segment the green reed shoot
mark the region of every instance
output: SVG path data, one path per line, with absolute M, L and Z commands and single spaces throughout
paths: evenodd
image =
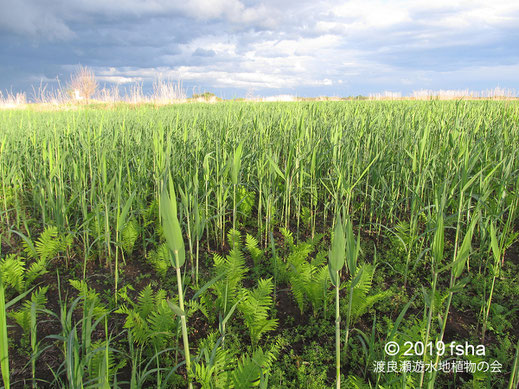
M 340 281 L 340 272 L 344 265 L 346 254 L 346 238 L 343 223 L 339 215 L 338 215 L 333 235 L 330 252 L 329 253 L 329 270 L 332 283 L 335 286 L 336 308 L 335 324 L 336 330 L 336 387 L 339 389 L 341 380 L 340 375 L 340 320 L 341 322 L 340 313 L 339 297 Z
M 178 218 L 176 197 L 172 180 L 170 175 L 169 184 L 169 194 L 164 184 L 160 199 L 160 203 L 162 220 L 162 224 L 168 247 L 172 254 L 170 257 L 172 264 L 176 271 L 179 300 L 179 308 L 170 302 L 170 305 L 175 313 L 179 315 L 181 320 L 184 349 L 184 354 L 188 378 L 188 387 L 192 388 L 191 376 L 190 352 L 183 293 L 183 283 L 180 268 L 185 264 L 185 249 L 180 224 Z

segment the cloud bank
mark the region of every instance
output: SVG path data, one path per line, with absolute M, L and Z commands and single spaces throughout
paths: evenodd
M 498 86 L 517 88 L 519 79 L 519 3 L 499 0 L 487 1 L 411 1 L 353 0 L 344 2 L 330 1 L 266 1 L 236 0 L 192 1 L 84 0 L 76 1 L 0 0 L 0 89 L 24 90 L 41 81 L 65 80 L 78 63 L 91 67 L 102 82 L 121 84 L 137 81 L 149 86 L 156 78 L 182 80 L 184 86 L 198 91 L 209 90 L 228 98 L 252 93 L 260 95 L 287 93 L 303 96 L 368 94 L 385 90 L 408 92 L 419 89 L 486 89 Z

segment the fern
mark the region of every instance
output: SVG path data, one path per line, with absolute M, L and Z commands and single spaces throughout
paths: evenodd
M 54 257 L 59 251 L 60 247 L 60 241 L 58 238 L 58 231 L 57 227 L 49 226 L 44 231 L 36 242 L 35 247 L 37 253 L 40 259 L 46 259 Z
M 137 239 L 140 234 L 140 227 L 138 223 L 135 219 L 130 219 L 126 224 L 122 231 L 122 248 L 127 254 L 131 254 L 133 250 L 135 243 Z
M 214 332 L 200 342 L 199 351 L 199 357 L 192 364 L 196 382 L 203 388 L 218 388 L 229 387 L 230 382 L 229 371 L 236 367 L 235 356 L 227 349 L 223 349 L 218 340 L 218 333 Z
M 254 237 L 247 233 L 246 238 L 246 248 L 247 250 L 250 254 L 252 258 L 255 265 L 257 265 L 260 260 L 261 260 L 263 256 L 263 252 L 262 250 L 258 248 L 258 241 Z
M 167 271 L 171 266 L 171 262 L 169 259 L 169 255 L 170 255 L 168 247 L 166 243 L 162 243 L 157 249 L 150 252 L 147 257 L 148 261 L 161 278 L 165 279 Z
M 136 311 L 141 317 L 145 318 L 154 310 L 155 306 L 156 299 L 150 284 L 149 284 L 139 293 L 138 302 L 136 306 Z
M 147 207 L 144 207 L 144 204 L 143 204 L 142 208 L 144 208 L 144 211 L 142 215 L 143 221 L 143 227 L 147 227 L 152 224 L 155 223 L 157 227 L 161 225 L 158 215 L 159 212 L 158 207 L 158 201 L 155 197 Z
M 349 375 L 346 380 L 341 383 L 341 388 L 348 389 L 370 389 L 371 387 L 364 382 L 364 381 L 357 377 L 352 375 Z
M 87 283 L 83 280 L 69 280 L 70 285 L 77 290 L 84 301 L 83 303 L 83 307 L 93 307 L 93 316 L 98 319 L 107 314 L 108 310 L 105 306 L 101 301 L 99 294 L 92 288 L 88 287 Z
M 150 336 L 151 332 L 148 324 L 145 319 L 136 312 L 132 310 L 128 310 L 126 320 L 124 326 L 126 328 L 130 331 L 133 339 L 138 343 L 142 345 L 146 343 Z M 124 308 L 122 311 L 119 310 L 115 312 L 124 312 Z
M 303 206 L 301 210 L 301 220 L 305 226 L 310 227 L 311 217 L 311 213 L 309 208 L 305 206 Z
M 216 293 L 215 305 L 222 311 L 224 311 L 234 304 L 236 300 L 238 289 L 241 284 L 244 277 L 248 270 L 245 264 L 245 260 L 242 253 L 238 248 L 235 248 L 224 258 L 216 254 L 213 258 L 214 262 L 214 269 L 217 276 L 223 274 L 225 274 L 221 280 L 214 284 L 213 289 Z
M 29 267 L 25 276 L 25 289 L 27 289 L 37 277 L 47 273 L 47 268 L 48 262 L 56 257 L 59 253 L 67 250 L 72 245 L 73 239 L 70 234 L 64 235 L 59 234 L 57 227 L 48 226 L 34 244 L 29 238 L 24 238 L 23 243 L 24 249 L 30 259 L 31 258 L 35 260 Z
M 14 254 L 11 254 L 6 257 L 0 260 L 0 276 L 4 285 L 11 286 L 19 292 L 23 290 L 25 283 L 24 281 L 25 265 L 23 258 L 18 256 Z
M 165 348 L 167 339 L 173 336 L 177 331 L 177 320 L 172 314 L 171 309 L 168 305 L 165 300 L 161 300 L 153 311 L 148 315 L 147 320 L 153 345 L 158 349 L 162 349 Z
M 238 306 L 238 309 L 243 313 L 245 323 L 249 331 L 252 344 L 256 346 L 263 334 L 276 328 L 277 324 L 277 319 L 269 319 L 268 316 L 270 308 L 273 302 L 271 295 L 273 291 L 273 283 L 271 278 L 267 279 L 260 279 L 256 288 L 252 290 L 242 289 L 242 295 L 243 299 Z
M 71 235 L 67 235 L 63 236 L 59 235 L 57 227 L 49 226 L 44 231 L 37 240 L 35 244 L 35 250 L 39 258 L 48 260 L 52 259 L 59 253 L 66 250 L 72 243 L 72 239 Z
M 286 270 L 288 281 L 290 284 L 292 293 L 302 314 L 305 307 L 305 302 L 309 301 L 313 307 L 314 315 L 323 304 L 327 294 L 328 278 L 328 271 L 326 261 L 326 254 L 322 252 L 318 253 L 309 263 L 308 258 L 309 254 L 314 250 L 314 244 L 309 242 L 303 242 L 294 247 L 286 261 Z
M 386 298 L 392 293 L 389 291 L 382 292 L 374 295 L 368 295 L 372 287 L 372 283 L 375 267 L 369 264 L 364 264 L 356 270 L 356 274 L 360 273 L 360 277 L 353 289 L 351 312 L 351 326 L 370 308 L 377 302 Z M 351 281 L 346 284 L 346 288 L 349 290 Z
M 302 314 L 304 308 L 305 296 L 307 292 L 307 287 L 311 281 L 312 275 L 312 268 L 310 264 L 303 259 L 299 261 L 295 261 L 290 262 L 288 266 L 292 267 L 289 272 L 289 282 L 291 287 L 291 291 L 294 298 Z
M 402 249 L 404 249 L 409 246 L 413 238 L 412 232 L 409 223 L 404 221 L 400 221 L 394 229 L 394 237 L 392 237 L 393 245 L 398 247 L 399 246 L 403 246 Z
M 283 227 L 281 227 L 280 230 L 284 238 L 284 242 L 287 247 L 291 250 L 294 248 L 294 240 L 292 232 L 287 229 Z
M 192 315 L 194 313 L 199 310 L 207 319 L 210 319 L 209 311 L 208 308 L 207 299 L 199 298 L 201 299 L 194 300 L 190 300 L 185 303 L 188 307 L 187 311 L 187 315 L 188 317 Z
M 105 378 L 113 375 L 122 365 L 121 363 L 116 366 L 116 362 L 113 349 L 107 344 L 107 340 L 97 340 L 91 344 L 91 350 L 90 360 L 88 364 L 88 369 L 89 377 L 93 378 L 93 382 L 97 382 L 97 387 L 109 387 L 110 383 L 105 381 Z M 108 374 L 106 374 L 106 370 L 108 370 Z
M 269 351 L 264 351 L 260 348 L 256 349 L 252 355 L 253 356 L 246 355 L 239 361 L 237 366 L 232 373 L 232 384 L 235 389 L 242 389 L 258 386 L 262 377 L 267 377 L 273 364 L 278 356 L 283 343 L 277 341 Z
M 323 266 L 317 266 L 312 268 L 312 276 L 310 282 L 307 284 L 305 292 L 307 297 L 311 304 L 313 309 L 314 315 L 316 315 L 319 308 L 323 306 L 328 294 L 328 289 L 329 271 L 326 264 Z
M 36 278 L 47 273 L 47 264 L 48 262 L 46 258 L 42 257 L 33 262 L 27 270 L 26 275 L 26 288 L 31 285 Z
M 176 332 L 176 319 L 168 305 L 166 299 L 166 292 L 163 290 L 158 290 L 155 294 L 152 289 L 151 285 L 147 285 L 139 294 L 136 302 L 130 302 L 130 307 L 125 305 L 116 310 L 116 313 L 121 313 L 126 315 L 125 328 L 129 329 L 134 340 L 138 343 L 143 345 L 150 341 L 155 347 L 162 348 L 167 340 L 173 336 Z
M 29 334 L 31 329 L 30 326 L 30 320 L 31 310 L 33 306 L 36 311 L 43 309 L 47 302 L 46 293 L 49 287 L 41 287 L 36 291 L 32 293 L 30 300 L 26 300 L 23 304 L 21 308 L 17 311 L 10 313 L 10 315 L 17 323 L 23 330 L 25 334 Z
M 228 242 L 231 248 L 235 249 L 239 249 L 241 244 L 241 235 L 238 230 L 230 229 L 228 232 L 227 236 Z

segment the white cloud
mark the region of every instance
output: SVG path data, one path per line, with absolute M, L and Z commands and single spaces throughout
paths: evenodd
M 507 82 L 518 81 L 519 74 L 514 76 L 507 67 L 519 64 L 519 2 L 500 0 L 421 0 L 409 1 L 399 0 L 301 1 L 201 0 L 186 1 L 148 0 L 83 0 L 70 2 L 61 0 L 42 6 L 38 0 L 20 0 L 10 5 L 1 5 L 0 30 L 32 38 L 21 42 L 69 40 L 68 44 L 47 46 L 53 53 L 38 52 L 51 61 L 56 61 L 55 68 L 69 70 L 78 62 L 93 66 L 102 81 L 120 83 L 135 81 L 150 82 L 159 76 L 183 80 L 209 88 L 277 89 L 318 88 L 335 91 L 338 87 L 347 94 L 353 87 L 369 89 L 379 84 L 377 91 L 405 88 L 430 88 L 446 79 L 455 84 L 454 74 L 466 84 L 497 81 L 506 75 Z

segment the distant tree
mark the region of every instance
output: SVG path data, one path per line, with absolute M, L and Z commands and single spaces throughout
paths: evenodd
M 72 75 L 69 84 L 68 84 L 70 91 L 74 98 L 78 99 L 84 99 L 88 101 L 94 94 L 96 92 L 98 85 L 93 71 L 87 67 L 80 65 L 76 71 Z
M 214 93 L 208 92 L 203 92 L 205 93 L 198 94 L 194 94 L 193 93 L 192 98 L 196 99 L 199 98 L 206 99 L 210 99 L 214 97 L 216 97 Z

